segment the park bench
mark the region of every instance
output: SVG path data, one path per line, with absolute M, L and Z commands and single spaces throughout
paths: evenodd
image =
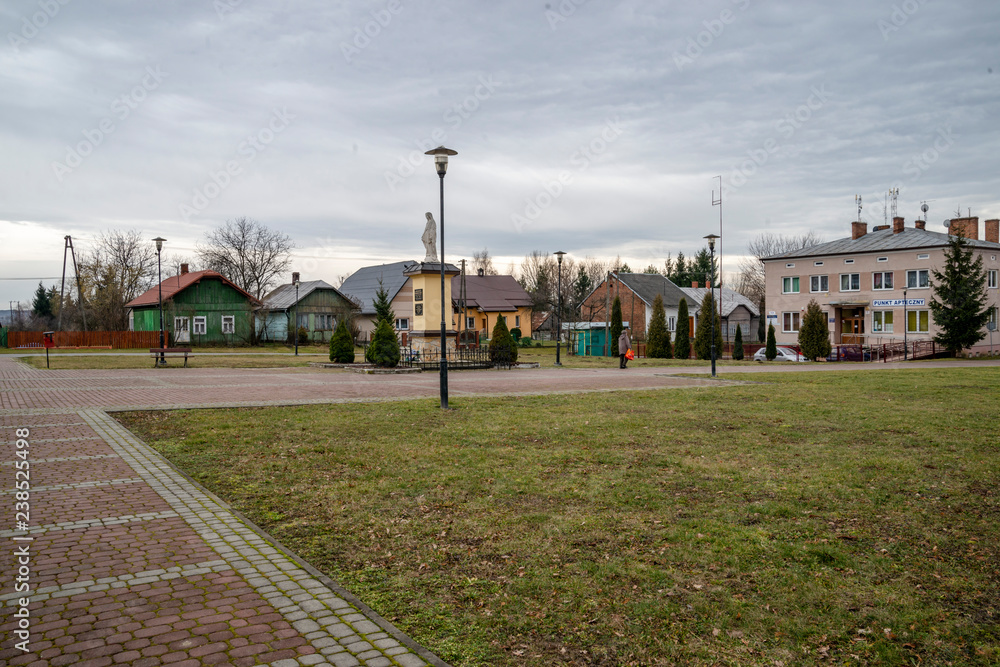
M 161 356 L 165 359 L 167 357 L 178 357 L 183 356 L 184 360 L 184 366 L 187 366 L 188 357 L 192 352 L 192 348 L 151 348 L 149 351 L 151 356 L 154 360 L 154 367 L 158 364 L 158 360 Z

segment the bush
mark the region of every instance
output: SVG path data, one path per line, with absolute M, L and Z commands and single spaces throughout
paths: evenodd
M 489 354 L 491 362 L 497 366 L 509 366 L 517 362 L 518 350 L 515 341 L 506 325 L 505 318 L 499 316 L 493 330 L 489 345 Z
M 830 355 L 832 348 L 829 338 L 829 330 L 826 316 L 816 301 L 812 298 L 808 305 L 800 327 L 798 340 L 801 352 L 807 359 L 814 360 L 819 357 L 825 358 Z
M 768 324 L 767 339 L 766 343 L 765 356 L 768 361 L 774 360 L 777 356 L 777 350 L 775 334 L 775 330 L 773 324 Z
M 532 338 L 528 337 L 522 337 L 519 341 L 519 346 L 523 348 L 528 348 L 533 346 L 533 342 Z M 513 338 L 513 332 L 511 332 L 512 336 Z
M 718 359 L 722 344 L 721 325 L 712 290 L 709 290 L 701 304 L 694 342 L 696 357 L 703 360 L 711 360 L 713 341 L 716 349 L 716 359 Z M 712 329 L 714 325 L 714 334 Z
M 354 345 L 349 331 L 345 319 L 342 319 L 338 325 L 333 335 L 330 340 L 330 361 L 337 363 L 353 363 L 355 359 Z
M 512 337 L 515 341 L 520 341 L 522 337 L 522 332 L 520 328 L 516 327 L 509 330 Z
M 393 368 L 397 366 L 400 360 L 400 352 L 399 343 L 394 329 L 387 321 L 383 320 L 378 324 L 366 353 L 366 359 L 371 363 L 380 368 Z
M 734 345 L 732 356 L 732 360 L 740 360 L 744 359 L 743 341 L 741 331 L 741 325 L 737 324 L 737 329 L 735 334 Z
M 299 345 L 304 345 L 309 343 L 309 333 L 306 327 L 299 327 L 297 331 Z

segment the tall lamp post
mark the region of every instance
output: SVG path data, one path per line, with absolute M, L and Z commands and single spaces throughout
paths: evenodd
M 445 323 L 446 311 L 445 294 L 445 235 L 444 212 L 444 181 L 447 170 L 449 156 L 457 155 L 457 151 L 440 146 L 425 153 L 425 155 L 434 155 L 436 171 L 439 177 L 440 187 L 440 223 L 441 227 L 440 236 L 441 240 L 440 259 L 441 293 L 441 358 L 439 367 L 440 371 L 440 400 L 442 409 L 448 409 L 447 349 L 446 344 L 446 327 Z
M 562 322 L 561 318 L 562 312 L 561 268 L 563 260 L 563 256 L 568 253 L 561 251 L 555 253 L 558 260 L 557 295 L 557 352 L 555 366 L 561 366 L 560 352 L 562 328 Z
M 903 323 L 904 331 L 904 360 L 907 360 L 907 339 L 908 319 L 907 304 L 908 306 L 907 297 L 907 288 L 905 285 L 903 289 L 904 305 L 904 319 Z
M 716 377 L 716 348 L 714 318 L 715 320 L 715 311 L 714 307 L 709 315 L 710 319 L 709 325 L 711 330 L 711 377 Z M 714 270 L 714 254 L 716 239 L 721 238 L 717 235 L 711 234 L 703 238 L 708 240 L 710 251 L 710 265 Z M 713 293 L 714 288 L 710 287 L 710 293 Z M 720 291 L 720 301 L 721 299 L 721 289 Z
M 295 343 L 295 356 L 298 356 L 299 325 L 298 316 L 298 310 L 299 292 L 300 282 L 298 274 L 297 272 L 294 277 L 294 283 L 296 296 L 295 299 L 294 324 L 294 331 L 293 335 Z
M 156 246 L 158 265 L 158 292 L 159 314 L 160 346 L 161 350 L 158 365 L 165 365 L 165 358 L 162 350 L 166 347 L 165 340 L 163 312 L 162 295 L 161 250 L 166 239 L 159 237 L 153 239 Z

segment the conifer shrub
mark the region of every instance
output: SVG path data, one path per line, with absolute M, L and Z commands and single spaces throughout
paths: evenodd
M 732 356 L 732 360 L 743 360 L 744 358 L 743 340 L 741 330 L 741 325 L 737 324 L 737 327 L 734 340 L 734 346 Z
M 654 300 L 646 343 L 646 358 L 671 358 L 670 334 L 667 328 L 665 312 L 661 295 L 657 295 Z
M 690 325 L 688 304 L 685 298 L 682 298 L 679 303 L 674 345 L 674 357 L 678 359 L 688 359 L 690 356 Z
M 330 360 L 335 363 L 353 363 L 355 359 L 354 345 L 345 320 L 343 318 L 338 325 L 333 335 L 330 340 Z
M 371 363 L 380 368 L 395 368 L 400 362 L 400 351 L 399 342 L 394 329 L 386 320 L 382 320 L 378 324 L 367 350 L 366 358 Z
M 769 361 L 774 360 L 777 356 L 777 348 L 775 334 L 775 330 L 773 324 L 768 325 L 765 353 L 765 358 Z
M 518 355 L 518 349 L 515 340 L 508 329 L 504 317 L 498 317 L 489 343 L 489 354 L 491 362 L 496 366 L 504 367 L 508 367 L 516 363 Z

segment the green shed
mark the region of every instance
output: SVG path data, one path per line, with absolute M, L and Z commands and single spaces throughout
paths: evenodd
M 168 345 L 241 345 L 253 342 L 253 311 L 262 303 L 217 272 L 211 271 L 188 272 L 182 265 L 182 274 L 169 278 L 126 304 L 130 311 L 130 329 L 136 331 L 158 331 L 160 327 L 160 296 L 162 291 L 164 329 L 169 333 Z
M 306 328 L 310 341 L 326 343 L 341 320 L 361 311 L 360 305 L 323 280 L 301 282 L 281 285 L 263 298 L 263 306 L 258 312 L 258 333 L 261 340 L 282 341 L 291 341 L 292 320 L 297 318 L 299 328 Z

